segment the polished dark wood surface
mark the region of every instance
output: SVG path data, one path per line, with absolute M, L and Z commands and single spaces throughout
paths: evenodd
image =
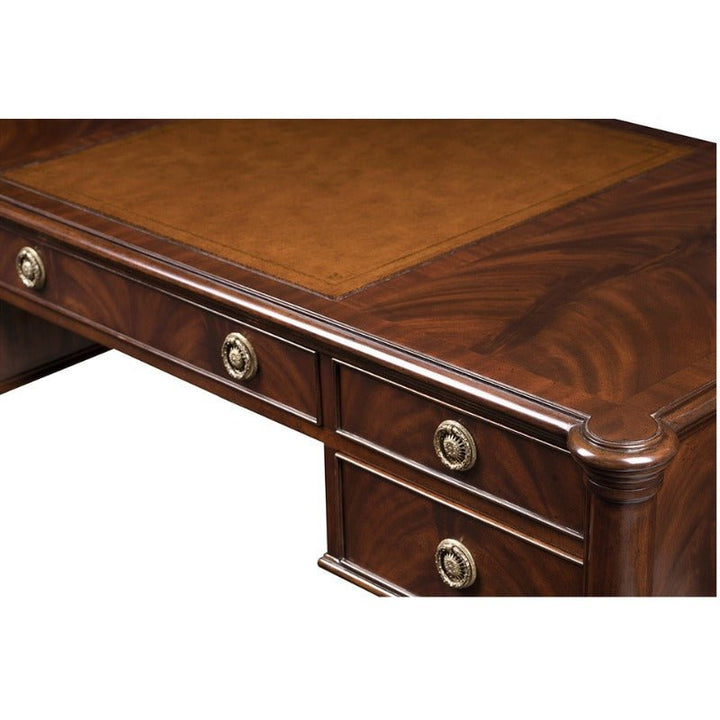
M 337 469 L 340 479 L 342 518 L 342 554 L 339 559 L 368 571 L 373 575 L 391 581 L 398 589 L 413 594 L 442 596 L 511 595 L 580 595 L 582 590 L 582 566 L 580 562 L 548 549 L 481 516 L 477 516 L 394 478 L 348 458 L 339 457 Z M 459 539 L 472 554 L 477 567 L 477 581 L 462 591 L 445 586 L 434 567 L 435 552 L 439 542 L 446 538 Z
M 681 369 L 714 353 L 715 329 L 715 199 L 714 148 L 677 161 L 589 198 L 538 218 L 399 277 L 395 281 L 370 288 L 355 301 L 373 309 L 376 320 L 399 335 L 400 343 L 423 352 L 446 357 L 451 363 L 578 409 L 595 411 L 591 398 L 621 404 Z
M 456 482 L 473 486 L 494 498 L 528 510 L 559 526 L 581 531 L 584 520 L 584 489 L 581 470 L 568 453 L 485 421 L 481 418 L 386 381 L 346 365 L 337 364 L 338 411 L 338 432 L 349 436 L 357 442 L 366 443 L 378 451 L 422 467 L 427 472 L 448 476 Z M 438 424 L 448 419 L 460 422 L 474 437 L 477 447 L 477 459 L 473 467 L 466 471 L 453 471 L 444 467 L 434 450 L 433 437 Z
M 131 339 L 133 343 L 244 393 L 250 393 L 315 423 L 318 414 L 317 357 L 314 352 L 233 318 L 227 317 L 192 303 L 180 301 L 173 296 L 110 270 L 103 269 L 28 236 L 9 232 L 0 227 L 0 287 L 15 291 L 73 318 L 81 318 L 103 333 Z M 230 379 L 221 360 L 221 345 L 230 332 L 241 332 L 252 343 L 259 360 L 258 371 L 253 379 L 240 383 Z M 15 255 L 28 242 L 38 249 L 46 266 L 48 280 L 41 293 L 19 286 L 15 264 Z
M 21 165 L 25 165 L 44 161 L 100 144 L 107 141 L 141 131 L 155 125 L 157 121 L 120 119 L 114 120 L 38 120 L 27 119 L 23 120 L 0 120 L 0 171 Z
M 716 442 L 716 422 L 714 418 L 699 426 L 683 440 L 677 455 L 665 473 L 663 484 L 658 493 L 656 525 L 653 593 L 659 595 L 680 595 L 684 594 L 708 596 L 717 594 L 716 575 L 716 469 L 715 464 Z
M 2 360 L 7 385 L 39 365 L 50 368 L 100 345 L 117 348 L 323 441 L 327 447 L 328 553 L 321 565 L 380 594 L 435 593 L 430 578 L 406 578 L 398 561 L 379 561 L 377 547 L 361 530 L 379 521 L 363 498 L 367 492 L 400 518 L 405 504 L 428 526 L 420 532 L 426 544 L 439 529 L 463 529 L 468 512 L 482 525 L 482 547 L 491 547 L 505 560 L 488 581 L 491 594 L 715 594 L 715 145 L 649 129 L 611 122 L 613 126 L 686 149 L 683 156 L 338 299 L 333 300 L 0 178 L 0 307 L 4 307 L 3 340 L 14 348 L 11 361 Z M 0 170 L 44 160 L 148 127 L 126 121 L 27 122 L 0 122 Z M 482 458 L 474 475 L 458 478 L 437 465 L 428 435 L 445 410 L 472 426 Z M 233 329 L 245 330 L 271 362 L 246 388 L 228 379 L 220 362 L 219 343 Z M 49 282 L 41 293 L 24 289 L 15 275 L 14 256 L 21 243 L 40 249 L 48 264 Z M 526 545 L 553 559 L 541 574 L 519 579 L 514 573 L 527 562 Z M 354 459 L 355 469 L 339 478 L 335 454 Z M 48 331 L 48 356 L 38 357 L 38 333 Z M 496 530 L 513 541 L 496 541 Z
M 545 545 L 556 549 L 582 564 L 585 550 L 584 527 L 577 531 L 556 525 L 542 516 L 506 502 L 486 492 L 450 477 L 428 472 L 420 466 L 411 465 L 401 459 L 383 453 L 340 434 L 326 436 L 326 490 L 329 507 L 336 506 L 341 496 L 341 489 L 338 483 L 335 468 L 335 454 L 341 454 L 369 467 L 379 469 L 393 477 L 400 478 L 417 489 L 454 506 L 460 506 L 480 516 L 488 517 L 523 536 L 530 537 Z M 336 525 L 342 526 L 342 517 L 338 517 Z M 336 557 L 342 557 L 339 549 Z
M 84 338 L 0 300 L 0 394 L 48 374 L 62 369 L 104 351 L 104 348 Z

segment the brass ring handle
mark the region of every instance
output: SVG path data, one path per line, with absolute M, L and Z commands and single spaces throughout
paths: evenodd
M 466 471 L 474 466 L 477 456 L 477 451 L 475 442 L 471 434 L 461 423 L 451 420 L 445 420 L 437 428 L 434 435 L 433 443 L 436 454 L 443 464 L 448 468 L 455 471 Z
M 35 290 L 40 290 L 45 286 L 46 274 L 44 264 L 38 252 L 31 247 L 25 246 L 18 253 L 16 257 L 16 267 L 19 278 L 25 287 Z
M 477 576 L 475 563 L 471 553 L 461 542 L 449 538 L 441 541 L 436 549 L 435 561 L 438 572 L 443 582 L 453 589 L 464 589 L 470 587 L 475 581 Z
M 223 363 L 228 374 L 234 379 L 242 381 L 250 380 L 256 374 L 258 367 L 257 357 L 254 348 L 248 339 L 238 332 L 234 332 L 227 335 L 222 345 L 221 355 Z

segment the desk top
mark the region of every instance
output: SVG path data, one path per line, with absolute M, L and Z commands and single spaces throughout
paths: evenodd
M 0 216 L 78 242 L 77 233 L 114 253 L 192 275 L 196 285 L 217 283 L 228 296 L 250 296 L 401 355 L 451 378 L 478 383 L 586 416 L 624 408 L 647 414 L 694 397 L 715 396 L 715 145 L 623 123 L 596 121 L 45 121 L 5 121 L 0 124 Z
M 162 124 L 89 148 L 6 172 L 5 178 L 335 299 L 541 214 L 688 153 L 688 148 L 628 131 L 580 121 L 195 121 Z

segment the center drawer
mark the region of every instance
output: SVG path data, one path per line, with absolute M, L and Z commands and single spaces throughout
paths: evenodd
M 548 520 L 559 527 L 583 532 L 585 493 L 581 471 L 569 454 L 426 395 L 344 363 L 336 362 L 336 383 L 338 391 L 337 426 L 338 433 L 421 470 L 481 492 Z M 463 459 L 470 467 L 463 469 Z M 467 456 L 472 448 L 474 457 Z
M 13 232 L 0 224 L 0 287 L 34 306 L 49 309 L 103 334 L 102 343 L 113 347 L 115 338 L 122 349 L 128 344 L 205 378 L 203 386 L 227 396 L 227 388 L 231 388 L 231 397 L 241 404 L 243 395 L 249 395 L 311 422 L 319 423 L 318 363 L 315 352 L 248 322 L 244 322 L 175 295 L 169 290 L 154 286 L 120 271 L 79 256 L 55 243 Z M 24 262 L 27 283 L 22 280 Z

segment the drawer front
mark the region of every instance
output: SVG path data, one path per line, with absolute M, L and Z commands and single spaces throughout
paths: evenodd
M 0 283 L 7 289 L 161 356 L 243 393 L 253 395 L 311 421 L 318 422 L 317 358 L 315 352 L 255 327 L 206 308 L 38 241 L 9 233 L 0 226 Z M 230 333 L 239 333 L 249 342 L 257 359 L 257 369 L 253 377 L 239 380 L 230 376 L 223 360 L 223 342 Z M 44 267 L 44 284 L 40 290 L 24 287 L 15 264 L 18 253 L 25 245 L 36 250 Z
M 554 552 L 495 524 L 490 520 L 464 511 L 400 480 L 345 457 L 337 456 L 338 467 L 342 537 L 342 561 L 415 595 L 434 596 L 543 596 L 582 595 L 583 572 L 580 560 Z M 436 551 L 443 540 L 459 542 L 471 556 L 475 567 L 475 581 L 465 589 L 454 589 L 444 582 L 437 568 Z M 449 566 L 451 581 L 453 564 Z M 453 555 L 457 552 L 450 542 Z
M 581 532 L 584 518 L 585 492 L 580 468 L 568 454 L 421 394 L 342 363 L 336 363 L 336 380 L 338 391 L 338 431 L 391 456 L 418 466 L 423 470 L 464 484 L 540 516 L 559 526 Z M 467 430 L 476 447 L 476 456 L 473 466 L 466 470 L 453 470 L 444 465 L 437 453 L 434 440 L 438 427 L 447 420 L 459 424 Z

